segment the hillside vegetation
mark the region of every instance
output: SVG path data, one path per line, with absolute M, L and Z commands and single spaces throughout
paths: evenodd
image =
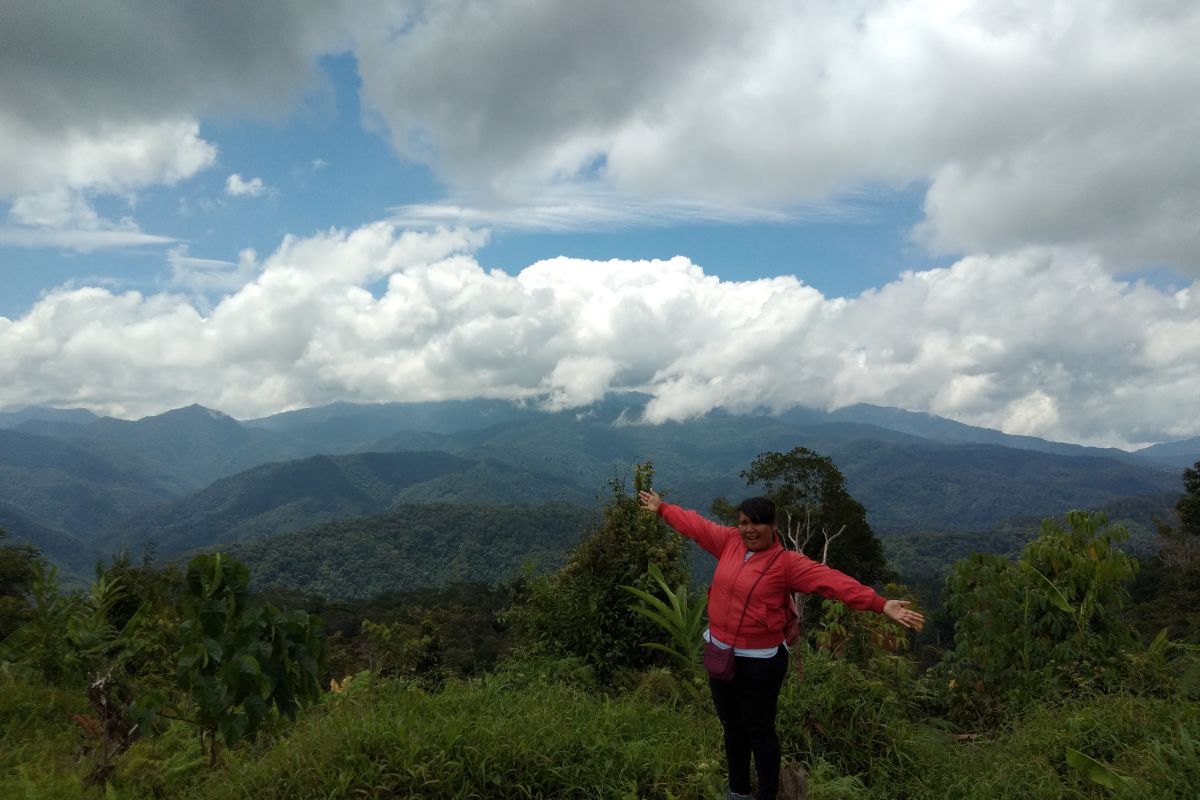
M 99 542 L 111 552 L 124 548 L 137 550 L 151 541 L 162 555 L 173 555 L 189 549 L 248 540 L 256 537 L 308 527 L 323 520 L 360 516 L 387 510 L 398 493 L 408 486 L 469 468 L 470 462 L 445 453 L 377 453 L 354 456 L 314 456 L 301 460 L 263 465 L 215 483 L 205 489 L 125 520 Z
M 525 573 L 499 586 L 461 583 L 340 603 L 312 592 L 252 591 L 250 571 L 226 554 L 196 556 L 185 569 L 119 560 L 106 564 L 87 593 L 64 591 L 32 550 L 0 542 L 0 606 L 16 625 L 0 632 L 0 796 L 24 798 L 480 798 L 592 797 L 715 800 L 725 789 L 720 737 L 698 660 L 704 598 L 689 590 L 680 538 L 640 508 L 622 480 L 614 478 L 602 514 L 580 521 L 569 506 L 539 518 L 540 508 L 477 509 L 478 517 L 450 505 L 400 524 L 430 507 L 399 508 L 375 521 L 410 550 L 354 552 L 383 544 L 346 539 L 347 580 L 389 555 L 409 564 L 412 583 L 443 565 L 478 566 L 510 556 L 489 519 L 540 519 L 546 541 L 577 539 L 557 570 Z M 813 604 L 780 700 L 779 728 L 787 771 L 805 770 L 812 799 L 1188 798 L 1200 784 L 1200 631 L 1191 612 L 1200 601 L 1200 463 L 1184 472 L 1184 494 L 1160 529 L 1160 551 L 1140 563 L 1125 550 L 1127 531 L 1098 514 L 1076 511 L 1046 519 L 1012 557 L 977 552 L 952 564 L 937 604 L 923 609 L 935 624 L 921 635 L 829 600 Z M 804 474 L 773 472 L 771 490 L 781 503 L 824 502 Z M 750 478 L 782 464 L 829 472 L 831 462 L 798 452 L 763 454 Z M 834 526 L 854 502 L 820 508 Z M 634 489 L 651 486 L 652 470 L 635 467 Z M 842 553 L 831 565 L 849 569 L 856 553 Z M 640 613 L 657 597 L 662 615 Z M 313 537 L 313 548 L 337 538 Z
M 542 569 L 558 568 L 594 514 L 588 510 L 562 503 L 533 506 L 465 506 L 444 504 L 400 505 L 383 514 L 329 522 L 287 535 L 274 536 L 224 548 L 226 552 L 248 565 L 259 588 L 277 587 L 332 598 L 368 598 L 382 593 L 467 582 L 492 585 L 519 575 L 525 564 Z

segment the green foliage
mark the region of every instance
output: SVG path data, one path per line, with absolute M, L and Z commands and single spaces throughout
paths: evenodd
M 750 486 L 759 486 L 778 504 L 780 528 L 796 538 L 797 548 L 813 559 L 827 564 L 871 585 L 886 575 L 886 564 L 881 546 L 867 522 L 865 508 L 847 492 L 843 475 L 830 458 L 803 447 L 797 447 L 787 453 L 765 452 L 756 457 L 742 476 Z
M 231 762 L 226 773 L 215 773 L 192 794 L 197 798 L 251 798 L 267 800 L 344 797 L 464 800 L 485 797 L 497 800 L 552 797 L 627 800 L 705 800 L 718 797 L 725 778 L 718 727 L 708 714 L 647 705 L 635 696 L 599 697 L 565 685 L 514 682 L 510 673 L 480 682 L 448 685 L 441 693 L 426 693 L 401 682 L 385 682 L 376 690 L 344 696 L 302 720 L 284 743 Z
M 649 653 L 640 644 L 656 638 L 656 624 L 630 609 L 623 585 L 647 591 L 654 586 L 647 567 L 657 565 L 667 585 L 678 585 L 688 580 L 684 564 L 685 541 L 673 532 L 657 516 L 642 511 L 635 492 L 652 487 L 653 467 L 648 463 L 634 466 L 634 494 L 627 493 L 624 480 L 611 480 L 611 498 L 605 508 L 603 522 L 575 547 L 565 565 L 551 577 L 528 576 L 520 587 L 516 605 L 506 616 L 533 645 L 549 652 L 581 657 L 605 681 L 620 670 L 641 668 L 650 663 Z
M 76 655 L 67 634 L 76 616 L 84 612 L 80 597 L 61 594 L 55 566 L 48 566 L 39 560 L 33 563 L 33 577 L 30 586 L 30 607 L 27 621 L 0 644 L 0 660 L 19 662 L 33 669 L 49 682 L 56 682 L 68 676 L 75 676 L 78 665 Z
M 139 740 L 120 756 L 103 792 L 83 787 L 87 766 L 77 763 L 82 731 L 70 714 L 85 715 L 88 707 L 80 694 L 19 679 L 0 678 L 0 797 L 51 799 L 109 797 L 126 800 L 160 797 L 265 799 L 350 797 L 446 799 L 567 797 L 716 800 L 725 784 L 719 725 L 707 706 L 659 702 L 648 692 L 600 693 L 581 687 L 568 664 L 520 660 L 483 679 L 450 682 L 437 693 L 423 691 L 412 683 L 360 675 L 288 726 L 229 750 L 220 770 L 207 770 L 190 728 L 174 723 L 158 738 Z M 917 688 L 903 678 L 817 650 L 803 652 L 807 672 L 803 681 L 788 678 L 781 697 L 779 727 L 785 759 L 807 767 L 811 799 L 872 800 L 1057 800 L 1061 798 L 1161 800 L 1189 797 L 1200 781 L 1200 702 L 1183 694 L 1161 698 L 1116 691 L 1033 705 L 1000 727 L 965 734 L 931 719 Z M 1131 782 L 1132 791 L 1111 790 L 1071 764 L 1067 753 L 1074 750 Z
M 172 555 L 199 548 L 210 548 L 256 539 L 263 536 L 309 528 L 323 521 L 385 512 L 403 488 L 450 473 L 460 472 L 472 463 L 446 453 L 368 453 L 344 456 L 319 455 L 298 460 L 264 464 L 215 482 L 205 488 L 124 521 L 119 528 L 114 528 L 106 540 L 128 547 L 154 541 L 164 555 Z
M 1137 789 L 1136 782 L 1114 769 L 1111 765 L 1093 758 L 1082 752 L 1069 747 L 1066 750 L 1066 761 L 1071 767 L 1084 774 L 1094 783 L 1115 791 L 1128 793 Z
M 284 588 L 335 599 L 367 598 L 388 593 L 467 582 L 494 584 L 518 575 L 524 563 L 532 561 L 547 570 L 562 565 L 565 555 L 594 515 L 585 509 L 560 502 L 537 506 L 400 505 L 385 514 L 339 520 L 226 548 L 225 552 L 246 564 L 254 578 L 254 586 L 263 589 Z
M 920 690 L 913 670 L 895 666 L 901 657 L 895 654 L 857 664 L 826 649 L 813 649 L 802 643 L 796 655 L 803 662 L 803 680 L 786 680 L 779 701 L 779 731 L 785 757 L 798 760 L 823 759 L 843 774 L 862 775 L 878 786 L 895 779 L 900 766 L 928 761 L 947 748 L 946 728 L 923 718 Z
M 30 614 L 29 593 L 35 577 L 35 564 L 38 560 L 38 551 L 31 546 L 2 544 L 6 537 L 6 530 L 0 526 L 0 643 L 29 619 Z
M 1125 615 L 1132 627 L 1147 636 L 1163 629 L 1167 630 L 1171 638 L 1200 645 L 1200 615 L 1195 612 L 1200 606 L 1200 568 L 1182 572 L 1162 558 L 1154 557 L 1141 564 L 1132 592 L 1134 601 Z
M 432 686 L 440 685 L 446 676 L 444 669 L 444 648 L 439 631 L 430 614 L 426 614 L 417 625 L 394 622 L 390 624 L 378 624 L 368 620 L 363 621 L 362 628 L 366 643 L 369 669 L 381 675 L 423 678 Z
M 324 638 L 319 620 L 302 611 L 284 612 L 247 595 L 248 573 L 243 565 L 218 555 L 196 557 L 188 565 L 180 631 L 182 646 L 177 666 L 178 685 L 189 693 L 196 707 L 195 719 L 211 746 L 211 760 L 216 760 L 218 736 L 229 746 L 254 735 L 270 708 L 291 719 L 299 708 L 319 700 Z
M 495 587 L 479 582 L 459 582 L 438 588 L 422 588 L 401 592 L 390 592 L 359 602 L 328 601 L 323 598 L 279 589 L 264 592 L 263 599 L 283 609 L 307 611 L 322 616 L 327 634 L 327 677 L 339 679 L 370 667 L 372 656 L 365 625 L 390 627 L 407 632 L 401 638 L 416 637 L 422 628 L 428 627 L 438 641 L 441 664 L 448 674 L 467 676 L 492 669 L 509 648 L 508 628 L 497 619 L 497 614 L 512 604 L 511 588 L 504 584 Z
M 905 797 L 914 800 L 939 800 L 948 796 L 970 800 L 1024 800 L 1028 798 L 1121 798 L 1125 800 L 1170 800 L 1192 796 L 1200 781 L 1200 710 L 1195 702 L 1116 693 L 1105 695 L 1086 695 L 1065 702 L 1034 705 L 1003 729 L 989 736 L 963 738 L 944 758 L 930 764 L 919 781 L 906 781 Z
M 83 781 L 85 766 L 80 764 L 81 730 L 75 719 L 86 719 L 91 710 L 87 700 L 80 691 L 48 684 L 40 677 L 0 674 L 0 797 L 18 800 L 83 798 L 85 791 Z
M 189 786 L 201 780 L 208 767 L 208 761 L 203 750 L 197 746 L 195 728 L 184 722 L 174 722 L 166 727 L 159 735 L 140 739 L 132 744 L 116 763 L 109 779 L 115 794 L 121 798 L 171 798 L 184 796 Z
M 129 596 L 119 577 L 101 571 L 88 593 L 61 593 L 53 566 L 47 569 L 40 561 L 34 563 L 34 576 L 31 588 L 33 603 L 29 620 L 3 643 L 3 657 L 12 664 L 10 671 L 35 675 L 43 682 L 84 689 L 92 707 L 90 716 L 80 716 L 78 721 L 86 736 L 80 752 L 91 766 L 88 782 L 101 783 L 112 769 L 113 760 L 145 730 L 140 723 L 144 720 L 133 700 L 139 679 L 152 674 L 162 660 L 152 657 L 161 633 L 148 624 L 152 618 L 148 606 L 140 606 L 131 614 L 117 614 L 118 606 Z
M 643 589 L 633 586 L 622 586 L 640 601 L 632 605 L 634 611 L 657 625 L 668 637 L 669 643 L 654 642 L 642 643 L 645 647 L 666 653 L 680 668 L 685 686 L 697 689 L 697 697 L 704 685 L 701 655 L 704 644 L 702 636 L 707 624 L 705 614 L 707 595 L 701 591 L 690 601 L 686 582 L 672 589 L 656 564 L 650 564 L 648 574 L 665 597 L 666 601 Z
M 1166 628 L 1171 637 L 1200 644 L 1200 616 L 1194 612 L 1200 604 L 1200 461 L 1183 472 L 1184 493 L 1179 497 L 1175 506 L 1176 526 L 1160 518 L 1155 520 L 1158 532 L 1157 551 L 1146 560 L 1133 589 L 1134 604 L 1127 617 L 1137 629 L 1147 633 Z
M 946 657 L 952 686 L 975 700 L 1030 697 L 1110 683 L 1121 677 L 1119 653 L 1136 640 L 1120 614 L 1136 570 L 1136 563 L 1116 547 L 1126 535 L 1120 526 L 1109 526 L 1103 515 L 1073 511 L 1066 515 L 1066 525 L 1046 519 L 1038 537 L 1027 545 L 1017 563 L 992 554 L 977 554 L 957 565 L 946 581 L 944 600 L 956 627 L 955 650 Z
M 34 566 L 33 598 L 34 606 L 31 619 L 4 642 L 5 657 L 17 662 L 12 672 L 35 676 L 41 682 L 79 688 L 86 685 L 86 696 L 91 705 L 91 715 L 75 715 L 86 737 L 79 754 L 91 765 L 88 782 L 101 782 L 111 769 L 113 761 L 139 734 L 138 725 L 130 721 L 127 713 L 132 700 L 129 685 L 130 664 L 137 658 L 146 640 L 140 633 L 142 615 L 134 614 L 120 630 L 110 622 L 113 606 L 123 597 L 124 591 L 118 580 L 99 578 L 87 595 L 76 593 L 64 595 L 59 592 L 54 569 L 37 562 Z
M 836 600 L 825 599 L 820 601 L 820 613 L 812 627 L 811 638 L 817 647 L 832 654 L 835 658 L 848 660 L 858 665 L 883 673 L 903 672 L 904 676 L 910 679 L 915 677 L 915 667 L 904 655 L 911 648 L 910 636 L 916 633 L 881 614 L 857 611 Z M 884 589 L 887 597 L 911 597 L 907 587 L 890 584 Z M 919 606 L 913 605 L 914 610 L 920 610 Z
M 1181 533 L 1189 537 L 1200 538 L 1200 460 L 1191 467 L 1185 469 L 1183 473 L 1184 493 L 1175 508 L 1179 516 Z

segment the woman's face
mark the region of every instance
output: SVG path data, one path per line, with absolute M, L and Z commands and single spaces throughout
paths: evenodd
M 775 524 L 753 523 L 743 512 L 739 512 L 739 519 L 738 526 L 743 542 L 748 550 L 756 552 L 764 550 L 770 547 L 774 540 Z

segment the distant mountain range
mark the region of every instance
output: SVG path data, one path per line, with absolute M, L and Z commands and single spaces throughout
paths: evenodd
M 849 490 L 866 507 L 872 527 L 885 536 L 989 530 L 1013 520 L 1059 514 L 1071 508 L 1128 507 L 1143 518 L 1168 513 L 1181 489 L 1180 470 L 1200 459 L 1200 438 L 1154 446 L 1134 453 L 1053 442 L 977 428 L 924 414 L 862 404 L 832 412 L 797 409 L 779 415 L 737 416 L 716 412 L 696 420 L 651 426 L 637 423 L 647 397 L 621 394 L 584 409 L 553 413 L 499 401 L 358 405 L 345 402 L 244 421 L 195 405 L 135 421 L 99 418 L 84 410 L 29 409 L 0 415 L 0 523 L 14 540 L 31 542 L 69 570 L 124 546 L 135 551 L 151 542 L 163 558 L 218 544 L 252 541 L 342 520 L 430 504 L 481 507 L 566 503 L 581 509 L 595 508 L 608 480 L 622 477 L 634 462 L 651 460 L 671 500 L 704 510 L 715 496 L 741 497 L 749 492 L 739 475 L 760 452 L 804 446 L 831 457 L 846 476 Z

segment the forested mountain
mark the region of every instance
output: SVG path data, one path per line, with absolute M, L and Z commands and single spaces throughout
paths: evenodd
M 245 421 L 244 425 L 290 435 L 313 446 L 341 450 L 369 444 L 392 432 L 409 431 L 444 434 L 489 427 L 544 416 L 544 412 L 502 401 L 492 400 L 441 401 L 443 402 L 359 404 L 339 402 L 320 407 L 284 412 L 263 418 Z
M 134 421 L 105 417 L 85 425 L 56 422 L 25 422 L 19 430 L 32 430 L 105 455 L 111 460 L 128 459 L 152 465 L 165 482 L 177 486 L 180 493 L 200 489 L 215 480 L 266 462 L 285 460 L 313 453 L 287 437 L 270 431 L 249 428 L 223 413 L 195 405 Z
M 933 588 L 937 591 L 951 564 L 979 552 L 994 553 L 1014 558 L 1020 554 L 1025 544 L 1037 535 L 1045 517 L 1061 517 L 1062 513 L 1049 512 L 1040 516 L 1030 515 L 1015 516 L 985 528 L 972 530 L 935 530 L 924 526 L 913 533 L 887 536 L 882 542 L 889 566 L 906 582 Z M 1177 493 L 1117 499 L 1097 505 L 1094 510 L 1104 513 L 1111 522 L 1125 526 L 1130 538 L 1122 544 L 1122 549 L 1140 558 L 1146 558 L 1154 551 L 1156 544 L 1155 519 L 1167 519 L 1179 497 Z
M 90 546 L 62 531 L 42 524 L 9 503 L 0 501 L 0 526 L 13 541 L 31 544 L 50 561 L 58 565 L 72 575 L 83 575 L 94 563 L 98 555 Z
M 0 411 L 0 429 L 12 428 L 32 420 L 58 422 L 73 424 L 86 424 L 94 421 L 99 418 L 92 412 L 81 408 L 63 409 L 35 406 L 31 406 L 14 412 L 8 412 Z
M 862 405 L 831 412 L 798 409 L 776 416 L 733 416 L 719 411 L 691 421 L 652 425 L 637 423 L 647 397 L 634 394 L 611 397 L 588 408 L 556 413 L 495 401 L 361 405 L 341 403 L 244 422 L 196 405 L 134 422 L 31 410 L 3 419 L 17 427 L 0 431 L 0 501 L 6 505 L 13 537 L 43 543 L 47 554 L 71 550 L 66 536 L 87 545 L 99 537 L 104 551 L 156 541 L 160 555 L 310 527 L 319 521 L 384 512 L 394 504 L 442 503 L 479 506 L 564 502 L 592 508 L 607 482 L 638 462 L 652 460 L 669 500 L 704 510 L 716 495 L 738 498 L 754 492 L 739 476 L 757 454 L 802 446 L 831 457 L 880 536 L 989 531 L 1010 521 L 1151 498 L 1153 507 L 1168 510 L 1181 488 L 1178 471 L 1149 456 L 1188 452 L 1189 442 L 1133 454 L 1005 435 L 922 414 Z
M 384 514 L 327 522 L 307 529 L 235 545 L 223 550 L 248 565 L 258 588 L 279 586 L 329 598 L 363 598 L 383 593 L 475 581 L 491 584 L 517 576 L 525 563 L 544 570 L 560 567 L 568 550 L 581 538 L 596 512 L 559 502 L 534 506 L 455 506 L 444 504 L 401 505 Z
M 324 456 L 260 466 L 120 523 L 102 542 L 107 549 L 134 548 L 154 540 L 161 556 L 221 542 L 236 542 L 311 526 L 316 522 L 383 511 L 395 503 L 442 503 L 471 506 L 565 502 L 591 508 L 600 489 L 626 466 L 656 453 L 661 484 L 673 501 L 704 510 L 719 493 L 737 497 L 752 493 L 737 474 L 759 451 L 791 447 L 797 442 L 829 454 L 846 476 L 849 491 L 867 507 L 869 520 L 880 535 L 993 529 L 1018 516 L 1036 519 L 1072 508 L 1094 509 L 1129 498 L 1153 497 L 1159 513 L 1165 513 L 1178 479 L 1171 474 L 1105 458 L 1064 456 L 986 445 L 938 445 L 892 432 L 889 441 L 862 439 L 864 425 L 822 425 L 815 433 L 767 419 L 750 426 L 726 418 L 676 426 L 611 428 L 600 423 L 577 423 L 577 427 L 520 425 L 491 431 L 491 440 L 454 455 L 442 452 L 403 452 Z
M 968 425 L 929 414 L 867 404 L 857 404 L 828 412 L 818 412 L 802 409 L 794 409 L 779 416 L 786 420 L 804 421 L 809 424 L 819 423 L 823 415 L 826 421 L 858 422 L 909 434 L 943 444 L 987 444 L 1064 455 L 1077 455 L 1103 456 L 1125 461 L 1144 462 L 1147 458 L 1141 453 L 1132 453 L 1115 448 L 1099 448 L 1051 441 L 1031 436 L 1007 434 L 999 431 Z M 1200 445 L 1196 449 L 1196 457 L 1200 459 Z
M 1182 469 L 1190 466 L 1200 460 L 1200 437 L 1194 437 L 1189 439 L 1158 444 L 1136 451 L 1135 455 L 1171 465 Z
M 787 450 L 799 444 L 824 452 L 845 443 L 864 439 L 919 444 L 919 438 L 870 426 L 841 423 L 799 427 L 771 417 L 737 417 L 717 413 L 689 422 L 654 425 L 621 423 L 620 409 L 609 409 L 609 413 L 577 417 L 565 414 L 551 415 L 541 419 L 452 434 L 443 439 L 443 448 L 460 456 L 508 464 L 552 480 L 556 485 L 574 487 L 590 496 L 619 470 L 639 461 L 652 460 L 678 503 L 706 506 L 715 495 L 745 493 L 745 485 L 738 475 L 756 454 L 769 450 Z M 380 450 L 408 448 L 412 436 L 403 432 L 374 444 Z M 466 494 L 456 499 L 462 502 L 478 502 Z
M 846 476 L 849 491 L 868 508 L 874 526 L 886 535 L 920 530 L 977 529 L 992 526 L 1015 516 L 1042 517 L 1074 508 L 1093 510 L 1124 497 L 1168 494 L 1180 487 L 1179 476 L 1104 457 L 1066 456 L 988 445 L 902 445 L 860 441 L 832 449 L 828 452 Z
M 158 553 L 166 557 L 193 548 L 243 541 L 265 535 L 304 528 L 329 519 L 355 517 L 387 510 L 403 488 L 446 475 L 466 471 L 473 463 L 445 453 L 376 453 L 347 456 L 315 456 L 300 460 L 262 465 L 216 482 L 205 489 L 126 520 L 110 529 L 102 541 L 102 549 L 115 552 L 121 549 L 136 550 L 153 541 Z
M 15 430 L 0 430 L 0 501 L 46 528 L 57 530 L 84 542 L 92 540 L 103 530 L 126 516 L 160 504 L 169 495 L 144 474 L 72 444 Z

